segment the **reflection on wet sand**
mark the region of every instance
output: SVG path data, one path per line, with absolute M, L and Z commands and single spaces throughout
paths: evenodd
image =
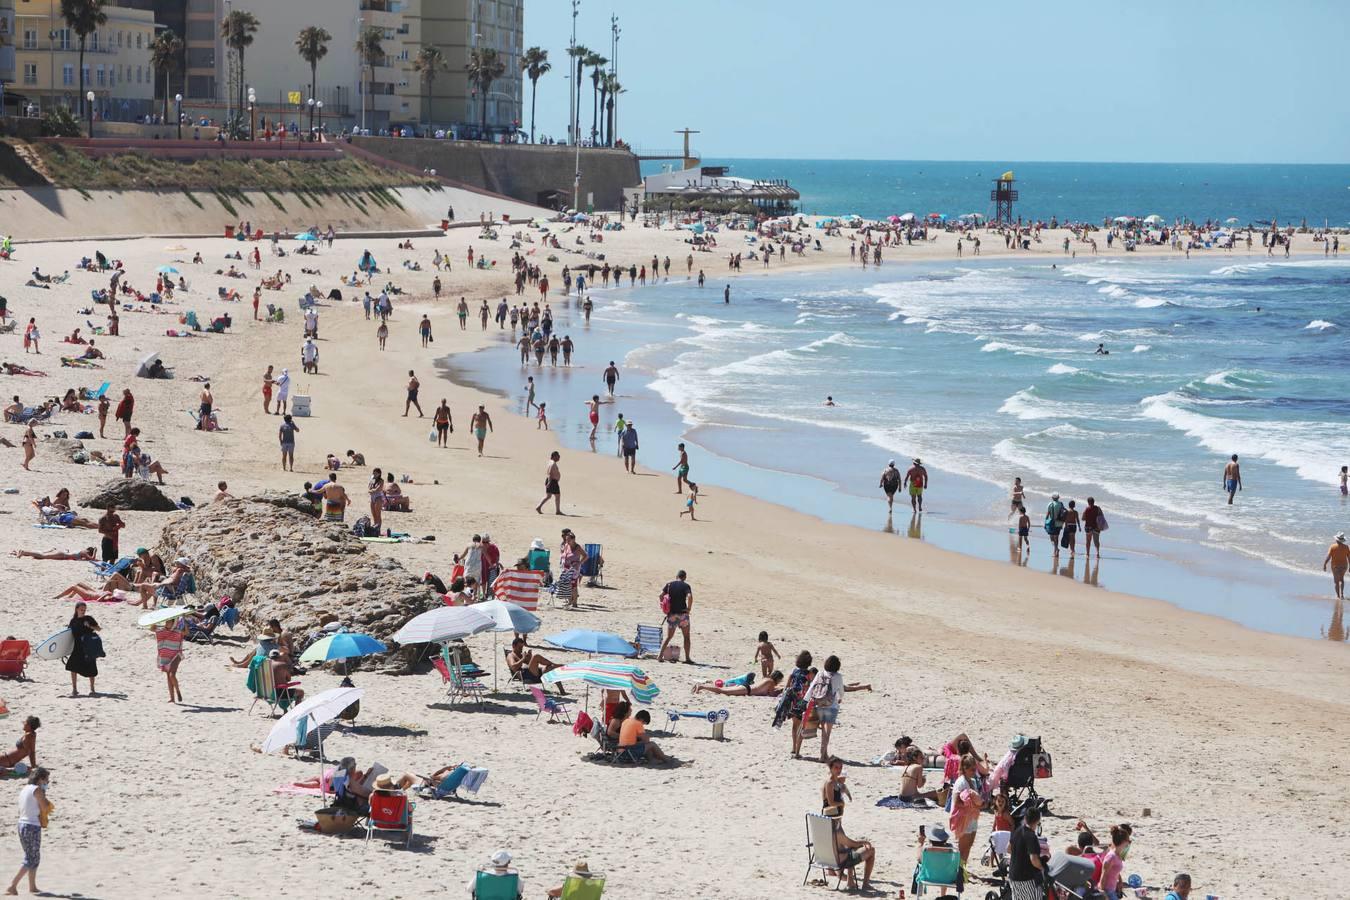
M 1348 639 L 1343 619 L 1344 609 L 1344 601 L 1337 600 L 1334 604 L 1329 625 L 1321 631 L 1322 637 L 1335 642 L 1344 642 Z
M 907 532 L 907 536 L 912 539 L 923 540 L 922 529 L 922 514 L 915 511 L 912 515 Z

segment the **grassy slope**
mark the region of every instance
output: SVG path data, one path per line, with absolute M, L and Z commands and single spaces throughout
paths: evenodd
M 135 153 L 94 159 L 76 150 L 53 145 L 0 142 L 0 187 L 29 187 L 47 184 L 84 190 L 123 189 L 176 189 L 231 192 L 243 190 L 325 192 L 367 191 L 406 186 L 433 186 L 437 182 L 393 169 L 384 169 L 350 157 L 339 160 L 258 160 L 222 159 L 183 161 L 155 159 Z

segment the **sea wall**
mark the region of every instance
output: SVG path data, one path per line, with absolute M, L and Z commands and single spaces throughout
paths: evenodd
M 508 145 L 461 141 L 372 137 L 353 138 L 355 145 L 377 155 L 422 170 L 434 168 L 439 176 L 508 196 L 527 203 L 539 203 L 544 192 L 557 191 L 567 198 L 566 205 L 570 206 L 577 161 L 576 149 L 567 146 Z M 628 151 L 612 149 L 583 149 L 580 153 L 580 203 L 584 209 L 590 193 L 595 209 L 616 209 L 622 201 L 624 189 L 640 183 L 638 159 Z M 465 218 L 457 207 L 457 218 Z

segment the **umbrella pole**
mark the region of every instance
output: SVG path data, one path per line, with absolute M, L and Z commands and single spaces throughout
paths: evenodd
M 318 742 L 319 750 L 318 754 L 319 776 L 319 784 L 325 807 L 327 804 L 327 796 L 328 792 L 323 780 L 324 751 L 323 750 L 322 730 L 319 727 L 318 734 Z
M 498 678 L 500 662 L 500 658 L 495 655 L 498 649 L 498 633 L 494 628 L 494 686 L 493 691 L 494 695 L 498 694 Z

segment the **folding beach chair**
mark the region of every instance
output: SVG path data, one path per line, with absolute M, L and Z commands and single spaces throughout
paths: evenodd
M 21 679 L 25 678 L 26 662 L 31 652 L 31 644 L 26 640 L 15 639 L 0 641 L 0 677 Z
M 951 847 L 942 848 L 930 846 L 924 848 L 914 875 L 914 896 L 922 896 L 929 887 L 953 889 L 959 897 L 963 890 L 962 872 L 960 856 L 955 848 Z
M 803 886 L 807 882 L 813 869 L 819 869 L 825 878 L 831 873 L 837 874 L 838 880 L 834 888 L 838 890 L 848 872 L 841 864 L 835 841 L 833 820 L 823 815 L 806 813 L 808 867 L 803 880 Z
M 460 699 L 471 700 L 481 705 L 488 688 L 476 679 L 465 675 L 463 667 L 459 660 L 458 649 L 452 654 L 448 649 L 442 648 L 441 657 L 433 663 L 442 675 L 447 685 L 447 701 L 452 705 Z
M 548 713 L 548 723 L 555 723 L 558 716 L 562 716 L 567 724 L 571 724 L 572 720 L 568 707 L 571 701 L 560 698 L 548 697 L 540 687 L 531 684 L 529 690 L 537 705 L 536 722 L 541 714 Z
M 472 895 L 475 900 L 521 900 L 520 882 L 519 875 L 515 872 L 503 874 L 481 870 L 476 873 L 474 889 Z
M 604 584 L 603 568 L 604 564 L 601 544 L 584 544 L 584 550 L 587 558 L 581 569 L 581 575 L 587 578 L 587 585 L 592 587 Z
M 249 675 L 246 683 L 253 692 L 255 697 L 249 711 L 260 701 L 267 702 L 270 716 L 275 716 L 279 708 L 284 713 L 292 703 L 287 689 L 300 686 L 299 680 L 279 686 L 275 685 L 271 666 L 267 657 L 255 656 L 250 664 Z
M 366 818 L 366 841 L 368 842 L 375 831 L 393 831 L 405 833 L 405 848 L 410 846 L 413 836 L 413 811 L 415 806 L 404 792 L 371 791 L 369 799 L 369 812 Z
M 647 626 L 639 624 L 636 628 L 636 635 L 634 643 L 638 648 L 639 656 L 658 656 L 663 640 L 663 634 L 660 626 Z
M 568 875 L 563 884 L 561 895 L 562 900 L 600 900 L 604 892 L 605 878 L 600 876 L 584 877 L 577 875 Z

